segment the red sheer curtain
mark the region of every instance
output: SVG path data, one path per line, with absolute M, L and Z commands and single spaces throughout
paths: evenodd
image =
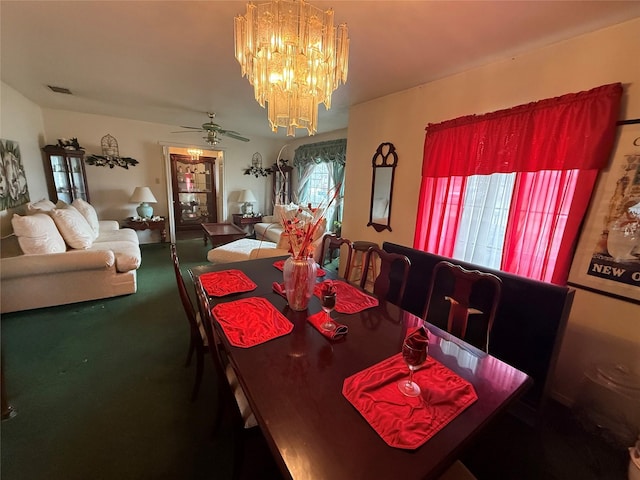
M 413 247 L 451 257 L 464 195 L 464 178 L 473 175 L 519 172 L 510 211 L 502 263 L 503 270 L 557 283 L 565 283 L 580 224 L 585 213 L 598 171 L 607 165 L 614 140 L 622 90 L 620 82 L 598 87 L 588 91 L 569 94 L 479 116 L 473 115 L 428 125 L 425 141 L 421 189 Z

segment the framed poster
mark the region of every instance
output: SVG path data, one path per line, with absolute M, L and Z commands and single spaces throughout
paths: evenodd
M 10 140 L 0 139 L 0 210 L 4 210 L 22 205 L 29 202 L 29 195 L 25 173 L 18 143 Z
M 621 299 L 640 303 L 640 121 L 631 121 L 618 127 L 618 136 L 609 168 L 603 171 L 588 211 L 569 275 L 569 284 Z

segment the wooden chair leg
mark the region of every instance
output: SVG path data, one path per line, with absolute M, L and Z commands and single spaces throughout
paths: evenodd
M 203 374 L 204 353 L 201 348 L 196 348 L 196 373 L 194 385 L 192 392 L 191 401 L 193 402 L 197 397 L 201 383 Z
M 245 432 L 242 424 L 234 425 L 233 429 L 234 433 L 233 452 L 233 470 L 232 477 L 234 480 L 238 480 L 242 478 L 244 458 L 245 442 Z
M 195 349 L 195 343 L 193 339 L 191 337 L 188 352 L 185 364 L 185 368 L 189 366 Z

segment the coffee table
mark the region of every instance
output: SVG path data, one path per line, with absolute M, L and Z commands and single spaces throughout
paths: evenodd
M 207 238 L 211 241 L 212 246 L 216 246 L 228 243 L 238 239 L 244 238 L 247 234 L 243 229 L 233 224 L 225 223 L 202 223 L 204 244 L 207 245 Z

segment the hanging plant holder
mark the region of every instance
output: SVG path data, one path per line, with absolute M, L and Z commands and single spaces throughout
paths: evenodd
M 244 174 L 247 175 L 253 175 L 257 178 L 261 176 L 265 177 L 272 173 L 270 168 L 264 169 L 262 166 L 262 158 L 261 153 L 257 152 L 253 154 L 251 167 L 245 169 Z
M 86 158 L 85 163 L 96 166 L 109 166 L 109 168 L 113 168 L 116 166 L 127 169 L 131 166 L 133 167 L 139 163 L 138 161 L 130 157 L 120 157 L 118 143 L 116 138 L 108 134 L 101 138 L 102 155 L 91 155 Z

